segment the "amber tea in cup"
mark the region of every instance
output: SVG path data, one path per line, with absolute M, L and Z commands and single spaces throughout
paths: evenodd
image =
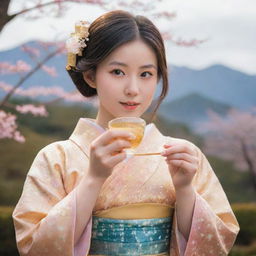
M 144 135 L 144 131 L 145 129 L 146 123 L 143 119 L 135 117 L 119 117 L 109 121 L 108 125 L 109 129 L 113 129 L 124 130 L 128 131 L 135 135 L 135 139 L 128 140 L 131 142 L 131 149 L 128 150 L 131 154 L 134 150 L 140 143 L 141 142 Z

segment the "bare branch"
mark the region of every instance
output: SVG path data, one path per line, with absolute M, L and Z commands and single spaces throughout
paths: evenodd
M 250 156 L 248 147 L 247 146 L 244 140 L 241 140 L 241 143 L 242 153 L 248 165 L 248 169 L 251 175 L 252 179 L 253 185 L 256 191 L 256 171 L 253 161 Z

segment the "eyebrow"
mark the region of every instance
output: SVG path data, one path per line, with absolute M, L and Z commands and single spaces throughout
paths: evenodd
M 120 66 L 127 67 L 128 65 L 124 63 L 116 61 L 113 61 L 108 64 L 110 65 L 116 65 Z M 151 64 L 147 64 L 139 67 L 140 69 L 149 68 L 153 68 L 157 70 L 157 67 L 155 65 Z

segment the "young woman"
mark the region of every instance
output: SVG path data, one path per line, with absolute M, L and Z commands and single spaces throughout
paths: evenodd
M 88 34 L 83 23 L 76 27 L 76 31 L 69 46 L 71 50 L 67 69 L 79 91 L 86 97 L 97 95 L 99 100 L 99 107 L 96 119 L 81 118 L 71 136 L 68 140 L 52 143 L 41 150 L 36 157 L 28 173 L 22 195 L 13 214 L 18 248 L 21 255 L 75 256 L 96 255 L 167 255 L 176 256 L 181 255 L 192 256 L 227 255 L 233 244 L 239 229 L 238 224 L 223 190 L 208 161 L 198 147 L 188 141 L 162 135 L 154 124 L 149 123 L 142 141 L 138 148 L 138 152 L 162 152 L 162 155 L 133 157 L 127 159 L 124 149 L 130 146 L 130 140 L 134 135 L 126 131 L 118 130 L 113 131 L 107 129 L 108 122 L 117 117 L 140 117 L 150 106 L 159 81 L 162 81 L 162 89 L 157 108 L 167 93 L 168 84 L 166 59 L 163 41 L 157 28 L 145 17 L 132 15 L 122 11 L 114 11 L 102 15 L 90 25 Z

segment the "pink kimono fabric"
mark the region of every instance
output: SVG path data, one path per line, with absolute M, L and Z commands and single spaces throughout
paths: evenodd
M 89 251 L 91 235 L 91 219 L 90 219 L 78 243 L 74 245 L 74 237 L 76 217 L 76 202 L 75 197 L 76 187 L 81 179 L 87 172 L 89 161 L 89 151 L 90 143 L 104 131 L 93 119 L 81 118 L 69 140 L 52 143 L 41 150 L 36 157 L 27 175 L 22 194 L 13 214 L 18 249 L 21 256 L 86 256 Z M 234 243 L 239 227 L 225 194 L 216 176 L 204 155 L 196 146 L 200 160 L 200 167 L 193 181 L 193 185 L 196 191 L 196 199 L 189 238 L 186 242 L 177 229 L 176 213 L 174 209 L 172 232 L 170 244 L 170 256 L 177 256 L 196 256 L 211 255 L 216 256 L 227 255 Z M 94 208 L 92 212 L 98 212 L 115 207 L 131 204 L 142 203 L 156 203 L 175 207 L 175 192 L 166 162 L 162 156 L 148 156 L 144 157 L 133 157 L 118 164 L 114 169 L 112 175 L 104 182 Z M 153 152 L 162 151 L 164 143 L 169 142 L 182 143 L 180 142 L 191 143 L 184 140 L 163 136 L 153 124 L 148 124 L 141 144 L 138 148 L 138 152 Z

